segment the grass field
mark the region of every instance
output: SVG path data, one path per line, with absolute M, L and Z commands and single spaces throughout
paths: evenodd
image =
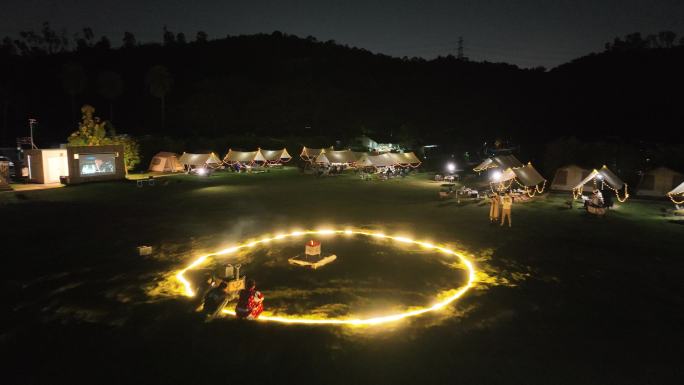
M 684 227 L 661 214 L 671 203 L 630 200 L 601 219 L 565 206 L 568 195 L 550 195 L 513 207 L 513 229 L 489 225 L 487 206 L 437 200 L 438 185 L 422 173 L 402 180 L 364 181 L 352 176 L 317 178 L 288 169 L 257 175 L 218 174 L 206 179 L 178 174 L 153 187 L 136 188 L 135 182 L 102 183 L 47 190 L 0 194 L 3 241 L 3 311 L 0 345 L 6 354 L 4 374 L 8 384 L 105 382 L 120 383 L 273 383 L 628 384 L 680 384 L 684 378 L 681 362 L 684 352 Z M 194 311 L 197 301 L 165 293 L 169 273 L 182 267 L 194 257 L 248 239 L 289 229 L 359 227 L 439 242 L 471 253 L 480 272 L 477 286 L 445 311 L 376 327 L 361 328 L 288 325 L 238 321 L 228 318 L 205 324 Z M 329 240 L 323 244 L 341 259 L 315 274 L 284 266 L 284 260 L 302 246 L 296 242 L 260 249 L 245 257 L 247 273 L 256 278 L 274 307 L 283 312 L 315 312 L 338 315 L 424 304 L 452 283 L 463 282 L 462 274 L 448 267 L 440 257 L 415 250 L 403 250 L 364 240 Z M 150 244 L 156 252 L 150 257 L 137 256 L 136 246 Z

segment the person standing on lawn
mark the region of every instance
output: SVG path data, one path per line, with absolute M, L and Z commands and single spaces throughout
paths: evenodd
M 492 196 L 490 198 L 490 214 L 489 212 L 490 223 L 494 223 L 498 222 L 500 211 L 500 196 L 495 191 Z
M 500 226 L 503 226 L 506 219 L 507 217 L 508 219 L 508 223 L 510 228 L 511 226 L 511 210 L 513 202 L 513 199 L 508 191 L 502 199 L 502 211 L 501 222 Z

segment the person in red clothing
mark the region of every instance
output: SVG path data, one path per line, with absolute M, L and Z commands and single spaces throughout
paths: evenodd
M 239 291 L 239 296 L 235 311 L 238 318 L 245 319 L 257 319 L 263 310 L 263 303 L 264 297 L 262 293 L 256 290 L 256 284 L 253 279 L 249 279 L 246 283 L 246 288 Z

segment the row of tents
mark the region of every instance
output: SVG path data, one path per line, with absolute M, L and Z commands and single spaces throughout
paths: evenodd
M 331 147 L 327 148 L 310 148 L 304 147 L 300 155 L 301 159 L 313 164 L 326 165 L 341 165 L 359 167 L 373 167 L 377 168 L 394 167 L 416 167 L 420 166 L 421 162 L 413 152 L 375 154 L 364 152 L 357 152 L 349 150 L 335 150 Z
M 243 165 L 272 165 L 286 163 L 292 158 L 284 147 L 282 150 L 267 150 L 259 149 L 248 152 L 229 149 L 222 161 L 215 153 L 201 153 L 197 154 L 184 152 L 179 158 L 176 153 L 168 152 L 159 152 L 152 158 L 148 170 L 156 172 L 175 172 L 182 171 L 194 168 L 215 168 L 223 164 L 232 165 L 239 163 Z
M 627 184 L 623 181 L 605 165 L 598 169 L 590 170 L 573 165 L 558 168 L 550 185 L 550 190 L 561 191 L 572 191 L 575 196 L 580 196 L 583 192 L 606 188 L 613 190 L 620 201 L 626 200 L 629 196 Z M 514 182 L 520 187 L 531 192 L 533 188 L 537 192 L 542 192 L 547 182 L 530 163 L 524 164 L 512 155 L 501 155 L 487 158 L 472 170 L 480 173 L 488 170 L 492 172 L 492 184 L 502 188 L 508 188 Z M 640 196 L 660 197 L 666 195 L 679 204 L 684 203 L 684 174 L 675 171 L 665 167 L 660 167 L 644 174 L 637 190 Z
M 596 180 L 606 184 L 614 190 L 620 190 L 627 185 L 605 166 L 597 170 L 590 170 L 574 165 L 570 165 L 557 169 L 551 185 L 551 189 L 561 191 L 577 191 L 580 186 L 586 191 L 592 189 L 595 185 Z M 637 195 L 647 197 L 656 197 L 669 196 L 674 202 L 679 204 L 684 203 L 684 174 L 665 167 L 659 167 L 643 174 L 637 189 Z M 683 202 L 676 202 L 680 200 Z
M 278 150 L 266 150 L 259 148 L 254 151 L 237 151 L 230 148 L 222 160 L 214 153 L 193 154 L 184 152 L 180 157 L 171 152 L 159 152 L 152 158 L 148 170 L 156 172 L 175 172 L 182 171 L 192 168 L 200 168 L 204 167 L 215 168 L 222 164 L 233 165 L 274 165 L 286 163 L 292 159 L 286 148 Z M 304 160 L 313 164 L 328 166 L 372 167 L 379 168 L 396 166 L 403 167 L 417 167 L 422 163 L 413 152 L 401 153 L 388 153 L 375 155 L 373 154 L 348 150 L 335 150 L 331 147 L 323 149 L 313 149 L 304 147 L 300 156 Z

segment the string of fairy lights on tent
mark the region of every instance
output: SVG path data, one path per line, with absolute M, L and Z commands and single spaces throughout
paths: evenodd
M 682 201 L 678 201 L 674 198 L 674 194 L 667 194 L 670 199 L 674 204 L 679 205 L 684 204 L 684 199 L 680 200 Z M 683 199 L 684 198 L 684 194 L 682 194 Z
M 594 189 L 598 189 L 596 180 L 597 178 L 601 180 L 601 186 L 600 190 L 604 190 L 606 186 L 607 187 L 612 190 L 615 194 L 617 199 L 620 203 L 624 203 L 630 196 L 628 190 L 628 184 L 624 182 L 624 196 L 621 198 L 619 194 L 619 189 L 614 188 L 601 177 L 597 170 L 593 170 L 597 174 L 592 180 L 594 185 Z M 580 198 L 583 194 L 584 190 L 584 185 L 582 185 L 577 188 L 573 189 L 573 197 L 575 200 Z
M 326 229 L 321 230 L 294 231 L 286 234 L 279 234 L 240 244 L 212 253 L 201 256 L 197 258 L 184 268 L 176 273 L 175 277 L 182 285 L 183 289 L 182 294 L 189 297 L 197 295 L 191 283 L 184 275 L 189 270 L 194 269 L 207 262 L 209 258 L 223 255 L 232 254 L 243 249 L 247 249 L 276 240 L 307 235 L 357 235 L 366 236 L 378 239 L 386 239 L 406 244 L 416 245 L 427 250 L 434 250 L 444 254 L 457 257 L 461 263 L 466 268 L 468 278 L 466 284 L 457 288 L 442 292 L 449 294 L 444 297 L 439 297 L 432 305 L 421 307 L 412 307 L 409 311 L 369 318 L 323 318 L 315 316 L 300 315 L 286 316 L 276 316 L 262 315 L 257 320 L 293 324 L 350 325 L 354 326 L 365 325 L 376 325 L 400 320 L 443 309 L 464 295 L 476 282 L 476 271 L 471 260 L 467 257 L 463 253 L 444 246 L 425 241 L 421 241 L 399 235 L 387 235 L 383 233 L 360 229 L 348 229 L 340 230 Z M 226 309 L 222 312 L 228 315 L 236 315 L 232 311 Z

